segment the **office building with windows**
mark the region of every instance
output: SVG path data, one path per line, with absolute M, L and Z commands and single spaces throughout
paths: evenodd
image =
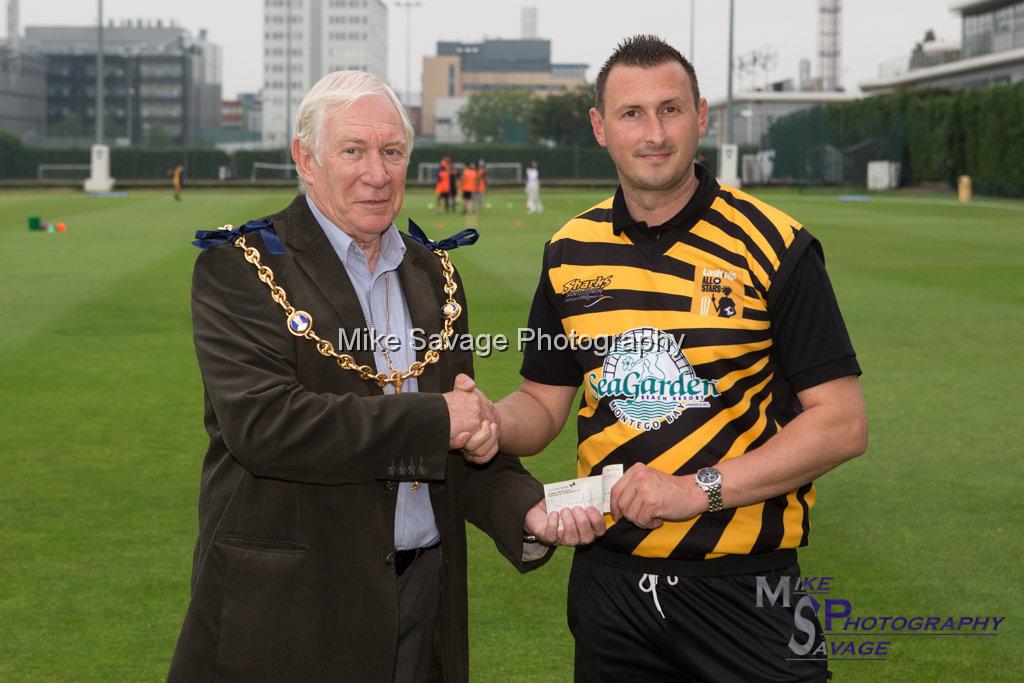
M 1024 0 L 971 0 L 954 3 L 951 8 L 962 16 L 961 42 L 958 47 L 936 41 L 934 46 L 927 41 L 915 48 L 911 58 L 895 65 L 890 61 L 880 67 L 879 78 L 859 83 L 862 92 L 876 94 L 901 90 L 939 87 L 960 90 L 972 90 L 999 85 L 1010 85 L 1024 81 Z
M 221 52 L 219 46 L 209 41 L 205 29 L 195 37 L 186 29 L 159 21 L 142 22 L 129 20 L 115 24 L 112 20 L 104 29 L 104 95 L 105 135 L 110 142 L 188 144 L 200 142 L 203 129 L 219 128 L 221 96 Z M 26 53 L 42 56 L 46 61 L 46 99 L 48 138 L 90 138 L 95 127 L 97 27 L 29 26 L 25 31 L 23 46 Z
M 387 80 L 387 6 L 380 0 L 264 0 L 264 83 L 262 103 L 262 140 L 265 145 L 283 147 L 290 143 L 295 110 L 306 92 L 325 74 L 338 70 L 362 70 Z

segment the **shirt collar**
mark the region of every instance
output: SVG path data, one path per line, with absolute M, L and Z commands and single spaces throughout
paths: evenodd
M 693 195 L 684 207 L 675 215 L 664 223 L 664 227 L 685 227 L 694 222 L 711 205 L 719 188 L 718 184 L 707 168 L 699 163 L 694 163 L 694 172 L 698 181 L 698 185 Z M 633 219 L 627 208 L 621 186 L 619 186 L 613 198 L 612 213 L 612 225 L 613 233 L 618 237 L 626 228 L 636 228 L 645 230 L 649 228 L 645 222 Z M 661 226 L 649 226 L 656 228 Z
M 307 192 L 305 196 L 311 212 L 332 245 L 342 263 L 347 267 L 348 257 L 353 254 L 360 258 L 366 259 L 361 250 L 355 243 L 352 237 L 342 230 L 322 213 Z M 382 267 L 379 272 L 397 269 L 403 258 L 406 250 L 406 246 L 393 222 L 381 236 L 381 251 L 377 265 Z

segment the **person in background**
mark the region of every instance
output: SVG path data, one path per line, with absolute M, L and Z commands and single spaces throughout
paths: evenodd
M 447 211 L 453 213 L 456 211 L 457 201 L 457 197 L 462 180 L 461 174 L 457 165 L 450 165 L 450 190 L 448 196 Z
M 538 162 L 534 159 L 526 170 L 526 180 L 525 189 L 527 197 L 527 209 L 529 213 L 533 213 L 540 214 L 543 210 L 543 206 L 540 199 L 540 176 L 538 166 Z
M 452 190 L 451 169 L 449 156 L 445 156 L 441 159 L 437 173 L 437 181 L 435 187 L 435 192 L 437 199 L 437 213 L 444 213 L 449 211 L 450 201 L 450 197 Z
M 177 164 L 171 171 L 175 201 L 181 201 L 183 190 L 183 183 L 185 172 L 184 166 L 182 164 Z
M 478 190 L 475 196 L 476 206 L 476 212 L 479 214 L 483 209 L 489 182 L 488 173 L 485 160 L 481 158 L 478 160 L 477 169 L 478 174 L 477 181 Z
M 475 195 L 478 190 L 478 173 L 475 161 L 468 161 L 463 171 L 462 180 L 463 214 L 471 214 L 475 213 Z

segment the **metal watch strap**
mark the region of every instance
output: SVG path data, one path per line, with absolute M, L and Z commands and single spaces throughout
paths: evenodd
M 709 503 L 708 512 L 718 512 L 722 510 L 721 483 L 717 486 L 704 489 L 705 493 L 707 494 Z
M 708 498 L 708 512 L 718 512 L 723 510 L 721 489 L 722 479 L 720 471 L 713 467 L 705 467 L 698 471 L 694 478 L 694 482 L 704 491 Z M 714 483 L 701 482 L 701 474 L 706 473 L 713 473 L 716 477 Z

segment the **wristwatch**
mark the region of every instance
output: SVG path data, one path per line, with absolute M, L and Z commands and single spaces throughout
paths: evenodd
M 706 467 L 699 470 L 695 476 L 695 483 L 707 494 L 709 503 L 708 512 L 717 512 L 722 510 L 722 498 L 721 494 L 722 476 L 719 470 L 714 467 Z

